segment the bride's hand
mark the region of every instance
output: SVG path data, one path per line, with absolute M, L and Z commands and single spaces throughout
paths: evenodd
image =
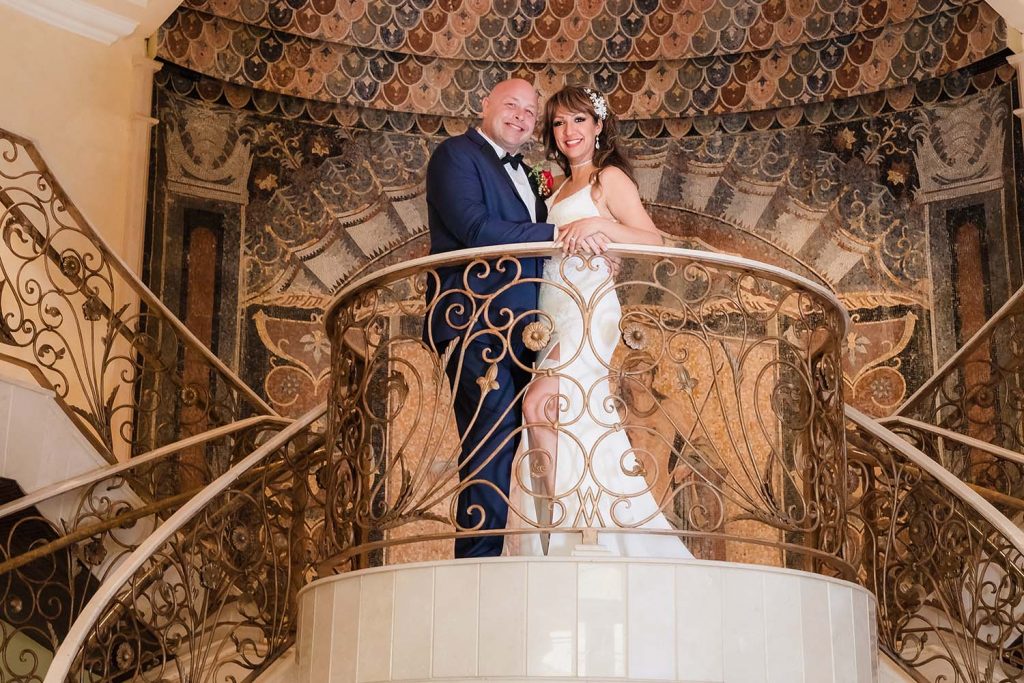
M 612 243 L 603 232 L 598 232 L 585 238 L 576 244 L 576 253 L 580 252 L 597 255 L 604 254 Z
M 560 228 L 560 240 L 563 252 L 567 255 L 575 252 L 582 247 L 585 239 L 601 232 L 605 224 L 610 221 L 601 217 L 589 217 L 574 221 Z

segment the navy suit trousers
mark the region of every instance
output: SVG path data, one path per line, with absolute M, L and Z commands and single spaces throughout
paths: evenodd
M 465 349 L 457 349 L 446 370 L 452 387 L 455 417 L 463 443 L 459 475 L 464 488 L 460 492 L 456 520 L 460 529 L 505 529 L 508 513 L 507 503 L 513 460 L 519 443 L 522 420 L 522 393 L 531 379 L 530 371 L 520 367 L 507 354 L 496 365 L 497 373 L 493 380 L 498 384 L 481 397 L 482 388 L 478 380 L 485 376 L 491 363 L 485 356 L 497 357 L 502 349 L 497 345 L 478 338 Z M 500 556 L 503 545 L 503 535 L 457 538 L 455 544 L 455 558 Z M 514 351 L 518 360 L 529 368 L 536 354 L 521 347 Z M 457 373 L 461 356 L 461 374 Z

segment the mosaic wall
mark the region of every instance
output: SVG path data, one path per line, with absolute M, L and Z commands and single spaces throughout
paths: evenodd
M 776 108 L 874 92 L 957 70 L 992 54 L 1003 42 L 1003 26 L 997 14 L 982 1 L 961 3 L 812 0 L 729 2 L 722 0 L 591 0 L 587 2 L 528 0 L 448 0 L 395 3 L 359 0 L 292 0 L 272 3 L 254 0 L 191 0 L 166 22 L 159 41 L 160 55 L 175 63 L 230 83 L 311 99 L 382 109 L 463 117 L 479 112 L 481 100 L 493 84 L 513 74 L 535 82 L 542 95 L 558 89 L 565 81 L 595 84 L 622 116 L 635 119 L 689 116 Z
M 296 415 L 327 396 L 328 349 L 320 313 L 341 283 L 386 264 L 426 253 L 423 171 L 433 145 L 469 126 L 489 83 L 511 73 L 526 75 L 547 93 L 568 79 L 596 84 L 623 115 L 643 194 L 657 222 L 678 244 L 756 257 L 824 281 L 836 290 L 855 320 L 844 351 L 850 401 L 873 415 L 888 414 L 1022 282 L 1017 187 L 1021 127 L 1011 113 L 1017 100 L 1012 70 L 1003 59 L 1003 26 L 983 3 L 674 0 L 560 1 L 451 0 L 384 3 L 358 0 L 188 0 L 161 31 L 160 56 L 169 63 L 158 76 L 155 101 L 158 126 L 146 276 L 163 298 L 184 310 L 211 310 L 216 320 L 211 345 L 283 412 Z M 183 292 L 183 269 L 210 268 L 212 291 Z

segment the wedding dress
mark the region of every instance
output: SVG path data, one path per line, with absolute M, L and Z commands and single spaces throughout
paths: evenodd
M 556 502 L 550 515 L 558 527 L 672 529 L 654 498 L 642 473 L 630 474 L 637 465 L 626 432 L 613 426 L 621 421 L 608 381 L 612 356 L 620 338 L 621 308 L 607 261 L 602 257 L 591 258 L 553 256 L 546 262 L 537 307 L 552 327 L 550 339 L 538 356 L 537 368 L 558 373 L 560 401 L 554 496 Z M 636 533 L 599 533 L 598 542 L 614 555 L 628 557 L 693 558 L 691 553 L 677 536 Z M 589 185 L 561 199 L 557 190 L 549 200 L 548 221 L 557 227 L 582 218 L 600 215 Z M 570 555 L 582 541 L 582 534 L 551 532 L 547 555 Z M 520 540 L 520 555 L 544 555 L 540 534 L 525 534 Z M 522 458 L 518 479 L 537 494 L 537 482 L 531 483 L 529 456 Z M 519 507 L 530 522 L 537 523 L 539 507 L 531 497 Z

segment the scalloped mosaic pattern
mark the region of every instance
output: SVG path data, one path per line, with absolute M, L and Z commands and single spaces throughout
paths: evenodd
M 430 51 L 410 53 L 383 50 L 309 38 L 182 7 L 169 18 L 159 33 L 159 56 L 174 63 L 227 82 L 294 97 L 390 111 L 456 117 L 472 117 L 480 112 L 481 100 L 496 82 L 513 75 L 533 80 L 544 97 L 568 82 L 589 83 L 606 93 L 614 110 L 627 119 L 695 117 L 774 109 L 877 92 L 948 73 L 994 54 L 1005 46 L 1005 27 L 1000 17 L 983 2 L 961 5 L 868 31 L 813 42 L 689 59 L 664 59 L 650 62 L 588 61 L 562 63 L 486 62 L 434 57 Z M 290 3 L 252 0 L 253 5 L 276 7 Z
M 957 0 L 871 0 L 855 2 L 836 0 L 516 0 L 290 0 L 268 3 L 264 0 L 185 0 L 184 6 L 263 28 L 351 46 L 452 59 L 554 63 L 667 60 L 757 51 L 780 45 L 792 45 L 835 38 L 917 18 L 965 5 Z
M 923 105 L 961 97 L 1008 83 L 1016 78 L 1014 69 L 1005 63 L 997 68 L 974 74 L 964 70 L 898 88 L 857 97 L 765 111 L 693 118 L 630 120 L 620 122 L 620 133 L 627 138 L 677 138 L 695 135 L 727 134 L 822 124 L 833 121 L 844 121 L 906 110 Z M 245 110 L 355 129 L 403 132 L 443 138 L 464 132 L 470 123 L 469 119 L 362 108 L 292 97 L 223 82 L 179 67 L 167 67 L 156 74 L 156 82 L 177 94 Z

